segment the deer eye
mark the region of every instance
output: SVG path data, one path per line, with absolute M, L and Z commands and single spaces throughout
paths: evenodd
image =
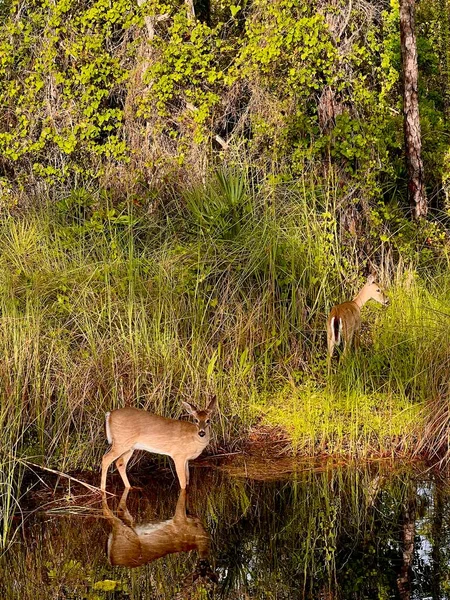
M 199 423 L 199 419 L 195 418 L 194 421 L 197 425 Z
M 206 419 L 205 423 L 208 424 L 210 423 L 210 419 Z
M 382 291 L 379 289 L 376 290 L 378 294 L 379 293 Z

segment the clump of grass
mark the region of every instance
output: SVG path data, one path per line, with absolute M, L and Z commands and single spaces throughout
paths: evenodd
M 405 450 L 407 445 L 412 446 L 419 433 L 417 425 L 420 414 L 420 405 L 412 402 L 404 396 L 387 394 L 380 391 L 371 393 L 365 392 L 359 387 L 334 392 L 310 382 L 293 388 L 289 385 L 267 398 L 266 405 L 258 405 L 262 418 L 261 423 L 275 427 L 281 426 L 288 434 L 294 452 L 302 455 L 313 456 L 317 454 L 343 455 L 359 457 L 376 456 L 399 453 Z

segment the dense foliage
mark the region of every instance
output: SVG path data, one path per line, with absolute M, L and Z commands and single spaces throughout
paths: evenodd
M 248 165 L 264 176 L 296 177 L 311 167 L 323 178 L 336 169 L 341 198 L 364 213 L 370 200 L 404 195 L 398 16 L 397 0 L 349 3 L 342 0 L 288 0 L 243 2 L 215 1 L 194 4 L 196 19 L 179 0 L 145 2 L 65 0 L 13 0 L 4 5 L 0 36 L 0 180 L 4 203 L 14 204 L 20 194 L 80 186 L 113 186 L 119 191 L 161 188 L 168 181 L 189 180 L 201 181 L 214 163 Z M 428 188 L 436 205 L 442 207 L 449 175 L 449 47 L 449 0 L 418 2 L 419 57 L 421 76 L 420 101 Z

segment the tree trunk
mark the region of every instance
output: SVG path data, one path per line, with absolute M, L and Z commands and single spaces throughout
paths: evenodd
M 413 561 L 414 551 L 415 525 L 415 521 L 416 511 L 415 507 L 416 501 L 416 485 L 409 483 L 405 498 L 403 503 L 402 544 L 402 562 L 399 574 L 397 580 L 397 584 L 399 595 L 402 600 L 411 600 L 411 569 Z
M 185 0 L 185 2 L 187 9 L 188 15 L 188 19 L 194 20 L 196 16 L 195 13 L 194 0 Z
M 400 29 L 403 81 L 403 103 L 405 148 L 408 184 L 408 192 L 413 218 L 418 219 L 426 216 L 428 207 L 424 183 L 424 173 L 421 155 L 421 134 L 418 99 L 418 76 L 417 47 L 414 24 L 414 0 L 400 0 Z
M 438 600 L 442 597 L 441 592 L 441 580 L 446 571 L 445 550 L 444 520 L 445 496 L 442 481 L 436 480 L 435 485 L 433 507 L 432 527 L 431 531 L 432 535 L 431 570 L 432 568 L 431 587 L 432 600 Z
M 441 52 L 442 56 L 441 61 L 441 68 L 443 77 L 444 93 L 444 110 L 446 119 L 450 121 L 450 0 L 440 0 L 440 17 L 442 31 L 441 46 Z

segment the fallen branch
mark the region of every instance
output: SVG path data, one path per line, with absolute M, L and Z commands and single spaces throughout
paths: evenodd
M 40 465 L 24 459 L 18 459 L 18 461 L 28 468 L 33 467 L 65 478 L 80 484 L 88 489 L 93 492 L 101 492 L 100 488 L 96 486 L 93 486 L 63 472 Z

